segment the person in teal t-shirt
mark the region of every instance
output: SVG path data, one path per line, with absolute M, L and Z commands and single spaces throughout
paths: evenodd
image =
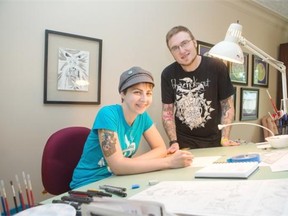
M 154 84 L 154 80 L 151 73 L 139 67 L 133 67 L 121 74 L 118 90 L 121 96 L 121 104 L 110 105 L 102 107 L 98 113 L 90 133 L 86 141 L 81 158 L 74 171 L 70 187 L 73 189 L 108 177 L 112 175 L 124 175 L 148 172 L 164 169 L 185 167 L 190 165 L 193 159 L 193 155 L 189 152 L 181 150 L 177 151 L 168 157 L 165 143 L 146 110 L 151 104 Z M 152 149 L 138 156 L 131 157 L 137 152 L 137 150 L 141 142 L 142 135 Z

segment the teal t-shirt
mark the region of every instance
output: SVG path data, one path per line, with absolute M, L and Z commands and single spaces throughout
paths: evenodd
M 124 117 L 122 106 L 117 104 L 118 105 L 114 105 L 106 106 L 100 109 L 97 115 L 90 133 L 86 141 L 81 158 L 76 167 L 73 174 L 72 180 L 70 184 L 71 190 L 87 184 L 106 178 L 113 175 L 107 164 L 102 152 L 99 142 L 98 129 L 105 129 L 113 131 L 117 133 L 122 150 L 125 157 L 132 157 L 136 152 L 139 146 L 143 133 L 152 126 L 153 122 L 147 112 L 145 112 L 137 116 L 131 127 L 128 125 Z

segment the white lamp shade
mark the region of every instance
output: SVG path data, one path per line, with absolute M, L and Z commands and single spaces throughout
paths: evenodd
M 243 52 L 239 45 L 237 43 L 225 40 L 218 43 L 210 49 L 209 54 L 210 55 L 215 57 L 220 58 L 224 60 L 231 61 L 231 62 L 243 64 L 244 63 L 244 59 Z

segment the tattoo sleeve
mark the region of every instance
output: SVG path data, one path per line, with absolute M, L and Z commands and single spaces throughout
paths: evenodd
M 177 140 L 176 129 L 174 115 L 174 104 L 163 104 L 162 107 L 162 122 L 166 133 L 170 140 Z
M 98 131 L 99 135 L 99 139 L 100 145 L 102 149 L 103 153 L 106 156 L 104 157 L 108 157 L 112 155 L 116 152 L 116 146 L 115 148 L 116 142 L 116 140 L 115 133 L 112 131 L 102 129 Z
M 221 124 L 229 124 L 233 122 L 234 118 L 234 100 L 232 95 L 231 97 L 230 97 L 226 99 L 221 101 Z M 222 129 L 222 137 L 229 137 L 230 133 L 231 127 L 226 127 Z

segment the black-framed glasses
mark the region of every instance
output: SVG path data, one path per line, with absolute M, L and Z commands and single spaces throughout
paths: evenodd
M 182 41 L 179 45 L 175 46 L 174 46 L 170 48 L 171 52 L 178 52 L 180 50 L 180 46 L 183 50 L 184 49 L 188 48 L 189 44 L 192 40 L 186 40 Z

